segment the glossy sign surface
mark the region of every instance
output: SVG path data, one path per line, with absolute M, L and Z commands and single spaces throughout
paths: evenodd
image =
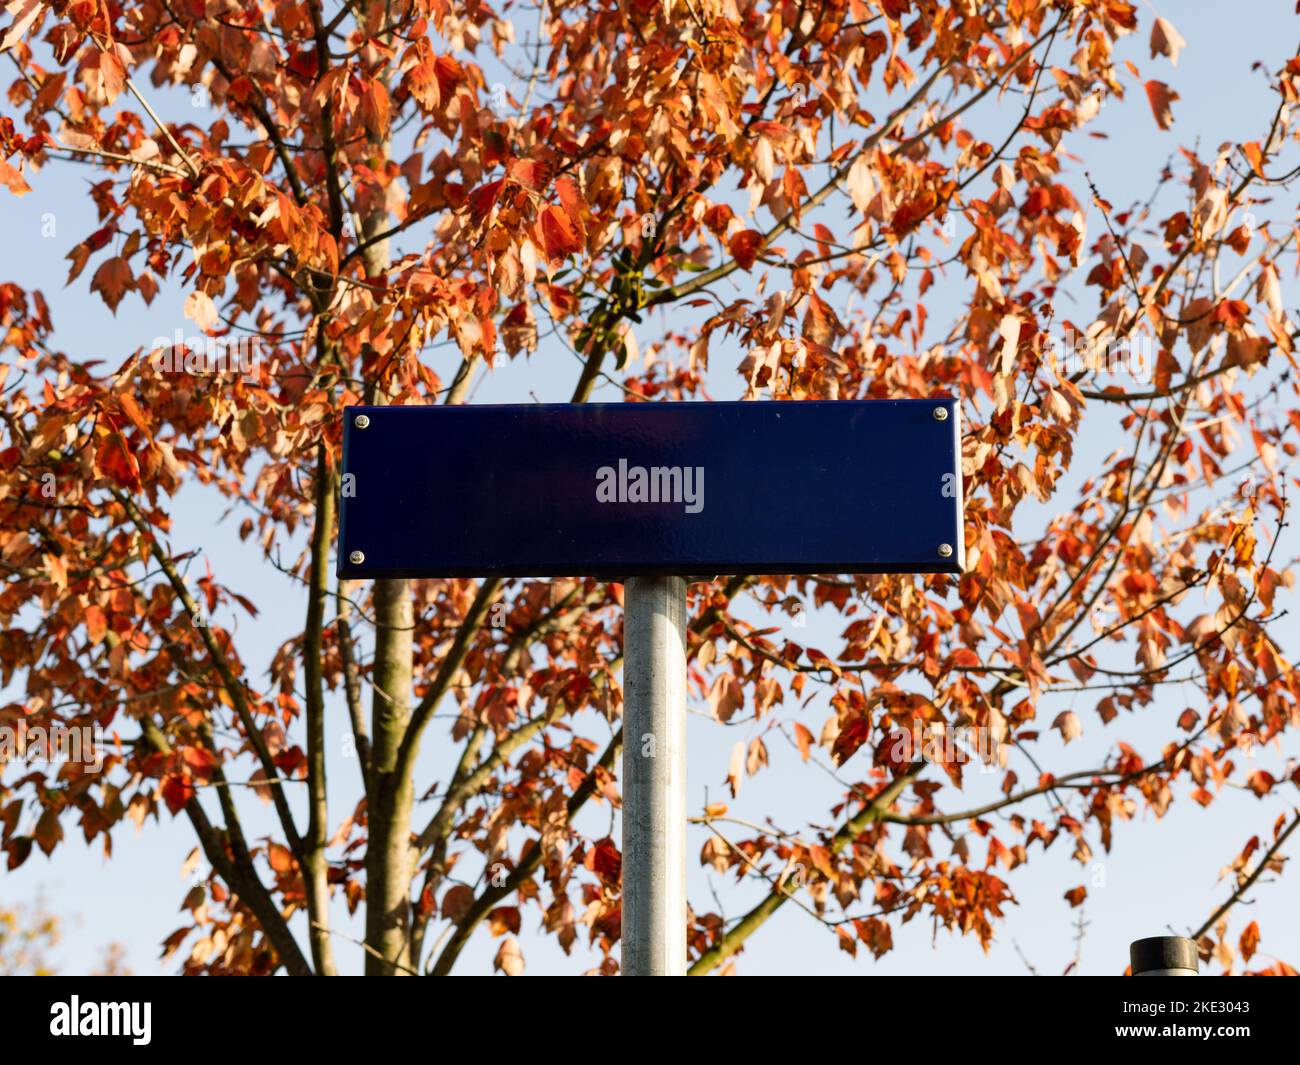
M 351 407 L 345 413 L 339 575 L 350 578 L 505 575 L 624 577 L 655 574 L 689 575 L 960 571 L 962 556 L 959 411 L 954 400 L 662 403 L 509 406 Z

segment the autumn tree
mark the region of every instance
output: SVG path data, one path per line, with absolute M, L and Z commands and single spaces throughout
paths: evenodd
M 1123 0 L 554 0 L 536 6 L 443 0 L 8 0 L 0 50 L 13 75 L 0 116 L 0 182 L 18 197 L 60 166 L 87 170 L 100 227 L 70 245 L 69 291 L 119 309 L 182 293 L 190 325 L 215 347 L 257 342 L 250 366 L 214 365 L 197 344 L 62 352 L 47 301 L 9 255 L 0 295 L 4 441 L 0 459 L 0 664 L 14 700 L 0 710 L 5 727 L 101 726 L 110 737 L 103 769 L 10 762 L 0 780 L 0 821 L 10 869 L 76 830 L 109 849 L 123 821 L 187 820 L 211 874 L 185 898 L 189 919 L 166 943 L 189 973 L 336 973 L 332 899 L 363 913 L 367 972 L 449 974 L 477 929 L 501 937 L 497 968 L 522 972 L 521 923 L 540 924 L 568 951 L 581 934 L 617 972 L 620 856 L 610 826 L 619 802 L 621 585 L 593 580 L 386 580 L 364 585 L 333 578 L 342 410 L 351 403 L 458 404 L 529 357 L 573 372 L 571 402 L 700 400 L 727 381 L 753 401 L 957 396 L 962 407 L 967 572 L 957 576 L 724 577 L 691 585 L 690 699 L 724 726 L 751 725 L 729 766 L 691 765 L 733 790 L 779 755 L 837 790 L 827 814 L 801 825 L 777 808 L 761 824 L 691 795 L 700 853 L 732 894 L 691 899 L 692 973 L 723 971 L 779 907 L 800 907 L 846 950 L 882 956 L 913 917 L 988 942 L 1012 899 L 1017 868 L 1054 845 L 1084 864 L 1133 818 L 1249 787 L 1262 810 L 1224 889 L 1228 902 L 1280 867 L 1298 782 L 1246 760 L 1300 724 L 1300 683 L 1273 630 L 1292 581 L 1278 547 L 1298 429 L 1294 328 L 1278 279 L 1296 265 L 1295 224 L 1271 197 L 1297 176 L 1294 121 L 1300 58 L 1284 51 L 1266 60 L 1276 107 L 1240 117 L 1239 141 L 1176 148 L 1178 30 Z M 233 631 L 254 590 L 205 566 L 176 534 L 177 491 L 192 483 L 224 496 L 271 573 L 287 574 L 301 594 L 301 629 L 275 649 L 267 680 Z M 1104 175 L 1087 174 L 1088 129 L 1103 104 L 1136 108 L 1172 153 L 1145 203 L 1110 204 Z M 1205 897 L 1204 953 L 1249 966 L 1260 934 Z M 1159 747 L 1136 743 L 1130 730 L 1171 686 L 1195 696 Z M 839 647 L 803 647 L 789 622 L 804 607 L 838 618 Z M 1105 757 L 1081 762 L 1059 745 L 1085 732 L 1105 734 Z M 1082 442 L 1109 454 L 1092 470 L 1072 465 Z M 347 719 L 350 758 L 329 739 Z
M 31 903 L 14 906 L 0 905 L 0 976 L 47 976 L 57 974 L 58 967 L 52 956 L 67 937 L 69 925 L 75 926 L 80 922 L 63 920 L 50 910 L 48 898 L 41 892 Z M 100 960 L 90 975 L 131 975 L 131 970 L 124 965 L 125 948 L 121 943 L 111 942 L 100 953 Z
M 0 907 L 0 975 L 50 975 L 53 970 L 48 955 L 49 950 L 57 946 L 61 937 L 60 921 L 47 910 L 43 899 L 32 906 L 12 908 Z

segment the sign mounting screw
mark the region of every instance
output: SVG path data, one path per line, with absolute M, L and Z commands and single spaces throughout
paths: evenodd
M 953 546 L 947 543 L 941 543 L 938 548 L 938 554 L 942 557 L 946 558 L 951 556 L 953 553 Z
M 949 415 L 947 409 L 943 407 L 936 407 L 933 411 L 933 416 L 935 420 L 942 422 L 947 420 Z
M 364 429 L 368 427 L 370 423 L 370 418 L 366 415 L 362 414 L 357 416 L 354 421 L 354 426 L 358 429 Z
M 349 553 L 349 562 L 354 565 L 361 565 L 365 560 L 364 552 L 359 550 L 355 550 Z

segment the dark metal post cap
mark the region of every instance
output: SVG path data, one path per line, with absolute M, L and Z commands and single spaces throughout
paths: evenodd
M 1130 948 L 1131 971 L 1134 976 L 1153 972 L 1179 969 L 1188 970 L 1194 974 L 1198 972 L 1198 952 L 1195 942 L 1188 938 L 1176 936 L 1165 936 L 1140 939 L 1131 943 Z

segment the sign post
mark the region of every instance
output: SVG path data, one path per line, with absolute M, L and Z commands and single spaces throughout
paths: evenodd
M 587 576 L 624 582 L 624 676 L 622 970 L 627 975 L 686 974 L 686 583 L 691 575 L 961 572 L 963 557 L 959 408 L 955 400 L 937 400 L 349 408 L 345 414 L 338 571 L 341 578 Z
M 674 576 L 632 578 L 626 582 L 624 593 L 624 713 L 622 855 L 622 971 L 624 975 L 684 975 L 686 971 L 686 606 L 686 579 Z

